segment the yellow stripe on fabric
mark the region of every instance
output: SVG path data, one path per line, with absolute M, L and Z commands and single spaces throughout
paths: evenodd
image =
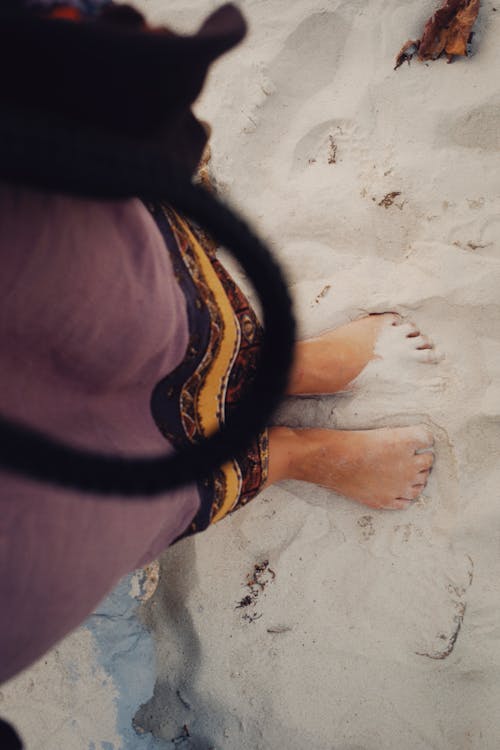
M 209 367 L 207 374 L 198 394 L 197 410 L 201 427 L 205 436 L 210 435 L 218 429 L 219 425 L 218 415 L 222 409 L 221 416 L 223 420 L 226 389 L 231 369 L 240 346 L 241 332 L 236 316 L 221 282 L 203 248 L 187 224 L 181 217 L 176 216 L 189 242 L 208 285 L 213 293 L 220 311 L 224 326 L 224 330 L 220 348 Z
M 221 520 L 234 508 L 238 501 L 240 496 L 242 484 L 242 478 L 239 466 L 234 460 L 223 465 L 221 469 L 225 477 L 226 483 L 226 491 L 224 501 L 212 518 L 210 522 L 212 524 L 216 523 Z

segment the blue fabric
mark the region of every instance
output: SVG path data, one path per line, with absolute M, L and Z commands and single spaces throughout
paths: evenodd
M 110 4 L 112 0 L 25 0 L 25 4 L 27 7 L 40 8 L 48 8 L 59 5 L 71 6 L 75 8 L 86 15 L 93 15 L 97 13 L 106 5 Z

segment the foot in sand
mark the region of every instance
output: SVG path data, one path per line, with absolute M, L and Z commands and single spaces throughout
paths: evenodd
M 294 479 L 314 483 L 328 488 L 373 508 L 402 509 L 409 507 L 419 496 L 425 487 L 433 462 L 433 437 L 429 429 L 422 424 L 417 426 L 398 428 L 385 428 L 362 431 L 344 431 L 321 429 L 308 429 L 298 430 L 285 427 L 271 428 L 269 435 L 269 472 L 268 485 L 283 479 Z
M 427 364 L 437 363 L 438 358 L 432 343 L 413 323 L 406 322 L 397 314 L 391 313 L 369 315 L 345 325 L 316 338 L 296 343 L 295 360 L 288 390 L 288 395 L 299 395 L 333 393 L 346 389 L 372 359 L 378 358 L 377 345 L 383 338 L 384 344 L 398 350 L 398 357 Z

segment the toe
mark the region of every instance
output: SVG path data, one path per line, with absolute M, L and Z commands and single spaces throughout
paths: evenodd
M 373 320 L 378 319 L 378 321 L 387 324 L 394 326 L 400 325 L 403 319 L 399 313 L 395 312 L 372 312 L 360 319 L 365 319 L 370 318 Z
M 429 450 L 433 447 L 434 443 L 434 436 L 431 430 L 425 423 L 421 423 L 414 428 L 414 442 L 416 450 Z
M 388 509 L 399 510 L 403 510 L 407 509 L 412 505 L 412 501 L 405 498 L 396 498 L 391 504 L 390 506 L 384 506 Z
M 418 471 L 424 473 L 428 474 L 433 464 L 434 458 L 434 454 L 430 452 L 419 454 L 415 457 L 415 463 Z
M 392 326 L 399 326 L 403 323 L 403 319 L 399 313 L 386 313 L 383 315 L 387 316 L 388 323 L 389 321 Z
M 398 332 L 402 334 L 408 338 L 412 338 L 420 335 L 419 329 L 412 323 L 405 322 L 398 326 Z
M 427 483 L 431 471 L 431 467 L 428 467 L 430 468 L 420 470 L 418 473 L 416 481 L 419 482 L 423 482 Z
M 411 342 L 415 349 L 420 350 L 426 350 L 433 349 L 434 345 L 426 335 L 420 335 L 412 338 Z
M 410 484 L 402 494 L 402 497 L 399 499 L 404 499 L 410 501 L 417 499 L 420 494 L 422 490 L 420 487 L 416 487 Z
M 442 355 L 438 355 L 433 347 L 416 347 L 412 354 L 416 360 L 422 363 L 436 364 L 443 359 Z
M 420 337 L 420 330 L 413 324 L 409 324 L 410 327 L 411 325 L 412 330 L 408 333 L 406 335 L 407 338 L 415 339 Z

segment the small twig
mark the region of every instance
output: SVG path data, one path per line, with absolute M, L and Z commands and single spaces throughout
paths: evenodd
M 461 629 L 465 613 L 466 605 L 464 604 L 460 606 L 461 612 L 455 616 L 454 620 L 456 623 L 456 627 L 449 639 L 448 644 L 445 650 L 441 652 L 427 653 L 429 652 L 414 652 L 418 655 L 423 656 L 435 660 L 443 660 L 449 656 L 453 651 Z
M 329 140 L 328 157 L 328 164 L 335 164 L 336 162 L 337 149 L 337 145 L 332 135 L 329 135 L 328 140 Z
M 393 191 L 386 194 L 384 197 L 377 205 L 383 207 L 387 209 L 394 204 L 396 198 L 401 195 L 401 191 Z
M 279 634 L 287 632 L 291 632 L 292 628 L 288 626 L 276 626 L 268 628 L 267 627 L 267 632 L 270 633 L 275 634 Z
M 177 696 L 180 701 L 186 709 L 191 710 L 191 706 L 188 701 L 184 699 L 180 692 L 180 690 L 177 690 L 176 693 Z

